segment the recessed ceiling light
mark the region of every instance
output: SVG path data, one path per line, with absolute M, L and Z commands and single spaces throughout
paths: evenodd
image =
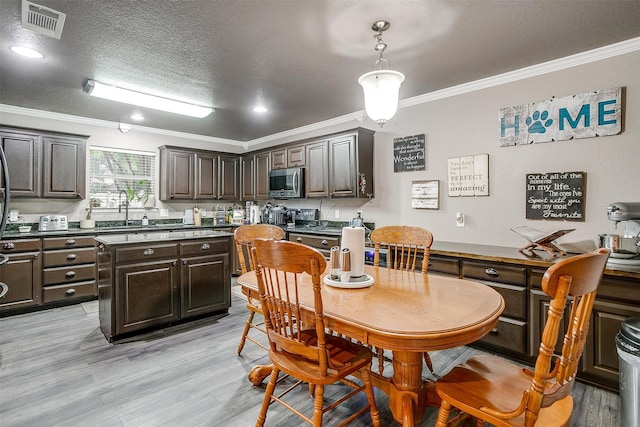
M 252 110 L 257 113 L 265 113 L 269 110 L 263 106 L 256 106 L 255 108 L 254 106 Z
M 43 59 L 45 55 L 38 51 L 28 47 L 20 46 L 11 46 L 10 49 L 13 52 L 22 56 L 35 59 Z
M 136 121 L 140 121 L 144 120 L 144 116 L 142 114 L 138 113 L 133 113 L 130 117 L 131 119 Z

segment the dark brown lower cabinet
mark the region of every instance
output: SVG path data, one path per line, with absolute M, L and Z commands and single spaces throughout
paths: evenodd
M 181 314 L 182 318 L 192 317 L 228 308 L 227 294 L 229 289 L 225 284 L 230 273 L 229 264 L 229 256 L 225 255 L 186 258 L 182 260 L 181 281 Z
M 117 334 L 123 334 L 169 323 L 179 319 L 179 310 L 177 290 L 178 278 L 178 269 L 177 260 L 149 262 L 116 267 L 116 276 L 117 280 L 116 295 L 117 305 L 115 315 Z
M 2 241 L 2 253 L 9 257 L 9 261 L 0 267 L 0 281 L 8 285 L 8 292 L 0 302 L 0 312 L 36 306 L 41 304 L 42 292 L 42 267 L 41 244 L 40 239 Z
M 230 305 L 230 294 L 231 276 L 230 263 L 231 237 L 185 240 L 178 242 L 156 242 L 106 245 L 100 244 L 98 260 L 98 285 L 100 328 L 109 341 L 134 333 L 164 326 L 198 316 L 226 312 Z

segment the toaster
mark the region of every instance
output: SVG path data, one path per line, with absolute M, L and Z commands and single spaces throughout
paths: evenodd
M 55 231 L 68 230 L 68 221 L 66 215 L 45 215 L 40 217 L 39 226 L 39 231 Z

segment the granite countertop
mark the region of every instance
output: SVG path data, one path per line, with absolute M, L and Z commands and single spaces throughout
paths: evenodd
M 155 224 L 147 226 L 136 225 L 130 226 L 112 226 L 98 227 L 90 229 L 70 228 L 68 230 L 52 231 L 38 231 L 37 224 L 33 226 L 31 231 L 24 233 L 14 230 L 5 231 L 3 235 L 3 240 L 12 239 L 22 239 L 48 237 L 81 236 L 89 236 L 111 234 L 131 234 L 164 231 L 169 232 L 225 228 L 234 227 L 230 224 L 218 225 L 205 225 L 197 227 L 194 225 L 184 225 L 181 223 L 170 223 L 166 224 Z
M 233 233 L 223 231 L 208 229 L 176 231 L 156 231 L 121 234 L 114 234 L 100 235 L 94 238 L 96 241 L 107 246 L 115 246 L 136 243 L 154 243 L 158 242 L 186 240 L 225 237 L 233 237 Z

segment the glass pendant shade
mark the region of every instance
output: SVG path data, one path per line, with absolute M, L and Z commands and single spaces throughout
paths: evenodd
M 398 107 L 399 89 L 405 77 L 402 73 L 392 70 L 385 69 L 381 70 L 377 70 L 363 74 L 358 80 L 363 89 L 365 101 L 365 109 L 368 116 L 382 127 L 385 123 L 395 115 Z

